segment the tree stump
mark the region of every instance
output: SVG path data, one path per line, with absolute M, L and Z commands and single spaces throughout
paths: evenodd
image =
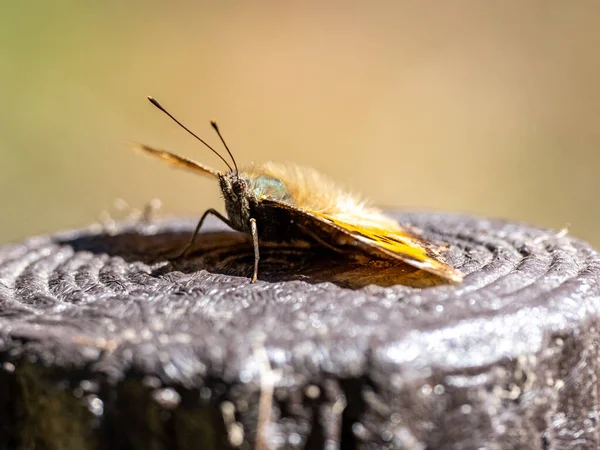
M 583 241 L 526 225 L 459 215 L 404 213 L 394 216 L 403 224 L 417 228 L 429 239 L 450 244 L 448 261 L 469 275 L 461 285 L 444 284 L 402 265 L 379 261 L 358 262 L 323 248 L 262 243 L 259 282 L 251 285 L 252 247 L 248 238 L 212 223 L 187 258 L 171 264 L 164 258 L 184 246 L 196 222 L 169 219 L 149 225 L 122 223 L 111 233 L 94 228 L 29 239 L 25 243 L 0 246 L 0 449 L 292 449 L 590 449 L 599 447 L 598 397 L 600 292 L 599 287 L 599 254 Z

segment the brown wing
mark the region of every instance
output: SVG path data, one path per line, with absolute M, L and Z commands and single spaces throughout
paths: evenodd
M 141 144 L 135 144 L 133 149 L 138 150 L 159 158 L 175 166 L 187 169 L 198 173 L 209 174 L 215 177 L 219 176 L 220 172 L 207 166 L 201 164 L 191 159 L 163 150 L 157 149 Z
M 392 229 L 378 227 L 375 223 L 367 225 L 364 223 L 354 224 L 331 215 L 312 211 L 307 211 L 290 204 L 277 201 L 264 199 L 260 202 L 266 206 L 275 208 L 292 209 L 297 213 L 318 221 L 320 225 L 330 227 L 350 237 L 364 249 L 372 253 L 379 252 L 454 282 L 461 282 L 464 277 L 463 273 L 446 263 L 433 245 L 410 234 L 398 225 Z

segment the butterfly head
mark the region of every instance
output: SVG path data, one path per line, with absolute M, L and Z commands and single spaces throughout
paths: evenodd
M 248 231 L 253 204 L 256 199 L 249 187 L 248 182 L 236 171 L 231 171 L 226 173 L 220 173 L 218 177 L 221 190 L 224 198 L 227 215 L 236 229 L 243 231 Z

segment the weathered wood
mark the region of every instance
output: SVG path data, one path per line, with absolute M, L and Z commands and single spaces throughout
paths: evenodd
M 247 237 L 217 227 L 201 235 L 196 250 L 186 260 L 169 265 L 164 258 L 183 246 L 195 224 L 191 221 L 163 221 L 149 227 L 123 223 L 112 235 L 90 229 L 31 239 L 22 244 L 0 247 L 0 449 L 188 449 L 257 448 L 550 449 L 598 448 L 600 444 L 598 419 L 599 272 L 600 256 L 584 242 L 523 225 L 456 215 L 409 213 L 396 216 L 402 222 L 420 228 L 429 238 L 450 243 L 449 262 L 470 274 L 462 285 L 453 286 L 386 262 L 353 262 L 330 251 L 262 243 L 259 282 L 251 285 L 247 277 L 252 271 L 252 247 Z

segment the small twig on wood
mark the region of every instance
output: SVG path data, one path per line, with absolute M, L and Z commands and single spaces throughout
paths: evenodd
M 275 385 L 282 375 L 279 371 L 274 371 L 271 367 L 266 349 L 263 344 L 256 346 L 254 353 L 257 360 L 261 366 L 261 375 L 260 382 L 261 388 L 259 400 L 257 427 L 257 432 L 255 450 L 269 450 L 270 447 L 266 437 L 266 430 L 269 424 L 271 415 L 274 389 Z

